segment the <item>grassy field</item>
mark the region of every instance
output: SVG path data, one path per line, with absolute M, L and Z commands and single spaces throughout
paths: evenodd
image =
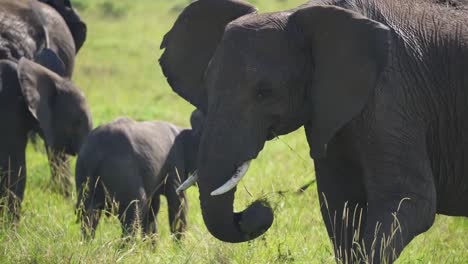
M 95 241 L 81 242 L 79 227 L 74 212 L 75 194 L 68 200 L 54 192 L 50 186 L 50 174 L 44 151 L 28 146 L 28 179 L 21 224 L 15 231 L 6 225 L 0 226 L 0 263 L 214 263 L 334 263 L 332 249 L 319 210 L 318 198 L 315 186 L 300 195 L 291 192 L 314 177 L 313 161 L 308 157 L 308 148 L 302 129 L 293 133 L 270 142 L 252 165 L 247 176 L 243 180 L 237 193 L 235 207 L 239 210 L 260 197 L 265 197 L 274 205 L 275 219 L 273 226 L 261 239 L 241 244 L 226 244 L 215 239 L 208 233 L 201 218 L 197 188 L 192 188 L 188 192 L 190 206 L 189 230 L 184 241 L 179 244 L 174 243 L 169 236 L 166 206 L 163 205 L 158 219 L 160 234 L 152 240 L 137 239 L 133 243 L 124 244 L 120 238 L 120 226 L 115 216 L 101 220 Z M 95 126 L 125 115 L 140 120 L 160 119 L 167 120 L 179 125 L 188 125 L 188 118 L 193 107 L 177 96 L 168 86 L 157 63 L 160 54 L 159 45 L 165 32 L 169 29 L 180 10 L 190 1 L 186 0 L 74 0 L 88 25 L 88 39 L 77 59 L 74 80 L 84 91 L 90 103 Z M 468 219 L 438 216 L 434 225 L 429 231 L 417 237 L 405 250 L 397 263 L 468 263 Z M 298 5 L 305 0 L 252 0 L 262 11 L 281 10 Z M 276 191 L 287 191 L 283 196 Z

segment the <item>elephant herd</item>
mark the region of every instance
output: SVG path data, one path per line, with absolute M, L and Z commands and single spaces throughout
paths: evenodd
M 261 14 L 252 4 L 239 0 L 196 0 L 183 10 L 163 39 L 160 47 L 164 50 L 159 62 L 167 81 L 174 91 L 197 108 L 191 115 L 191 128 L 181 128 L 164 121 L 137 121 L 124 117 L 93 129 L 92 120 L 84 94 L 72 81 L 75 57 L 86 40 L 86 25 L 68 0 L 0 0 L 0 117 L 3 125 L 0 131 L 0 183 L 1 213 L 9 215 L 18 224 L 26 180 L 25 147 L 32 133 L 44 139 L 54 181 L 62 184 L 65 195 L 70 185 L 68 155 L 78 155 L 75 176 L 78 197 L 77 210 L 84 238 L 93 237 L 102 212 L 116 212 L 121 220 L 123 235 L 135 233 L 135 222 L 146 235 L 158 231 L 155 220 L 160 206 L 160 195 L 167 196 L 171 231 L 179 240 L 187 227 L 185 189 L 198 184 L 203 221 L 211 234 L 220 240 L 233 243 L 249 241 L 263 235 L 273 223 L 273 212 L 267 201 L 256 201 L 240 213 L 233 210 L 236 187 L 268 140 L 292 132 L 303 125 L 316 171 L 317 188 L 323 219 L 339 263 L 390 263 L 396 260 L 406 245 L 415 237 L 432 227 L 436 214 L 468 217 L 468 26 L 468 10 L 451 1 L 421 0 L 313 0 L 293 9 Z M 117 210 L 110 210 L 112 202 L 118 202 Z

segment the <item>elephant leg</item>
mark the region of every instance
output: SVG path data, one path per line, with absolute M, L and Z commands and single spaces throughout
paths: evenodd
M 369 263 L 377 264 L 378 263 L 393 263 L 401 253 L 404 248 L 413 238 L 429 229 L 433 224 L 435 217 L 435 205 L 431 202 L 421 199 L 405 198 L 404 194 L 398 195 L 392 192 L 389 196 L 401 197 L 388 202 L 388 197 L 376 198 L 372 196 L 373 201 L 369 206 L 369 210 L 367 223 L 363 237 L 362 247 L 365 248 L 363 259 L 367 258 Z M 415 193 L 410 195 L 414 197 Z
M 24 195 L 25 186 L 26 182 L 26 176 L 25 153 L 23 148 L 21 151 L 13 152 L 7 154 L 3 155 L 2 154 L 0 167 L 1 185 L 1 199 L 3 199 L 7 206 L 8 212 L 12 214 L 14 222 L 18 222 L 20 217 L 21 205 Z
M 399 185 L 392 191 L 380 189 L 369 195 L 368 216 L 363 239 L 363 248 L 365 248 L 365 256 L 370 263 L 392 263 L 401 253 L 404 248 L 413 238 L 429 229 L 432 225 L 435 218 L 436 208 L 435 195 L 418 191 L 404 189 Z M 421 187 L 426 185 L 426 182 L 419 182 Z M 435 193 L 435 189 L 430 191 Z
M 169 179 L 174 179 L 173 181 L 166 183 L 165 190 L 165 194 L 167 199 L 168 205 L 168 210 L 170 229 L 176 240 L 180 240 L 185 232 L 187 224 L 187 216 L 186 218 L 188 207 L 185 192 L 181 192 L 177 194 L 176 190 L 179 185 L 179 181 L 175 177 Z
M 136 235 L 140 230 L 143 231 L 143 227 L 144 221 L 148 214 L 148 202 L 145 195 L 143 191 L 141 191 L 139 196 L 132 200 L 125 203 L 123 203 L 124 207 L 121 205 L 119 216 L 120 214 L 120 220 L 122 227 L 122 233 L 123 237 Z
M 403 249 L 414 237 L 430 228 L 434 222 L 436 210 L 436 191 L 431 168 L 425 148 L 424 137 L 420 136 L 406 142 L 388 142 L 379 139 L 377 146 L 371 146 L 364 160 L 366 171 L 365 179 L 368 199 L 368 214 L 362 244 L 365 249 L 365 258 L 371 263 L 392 263 L 400 254 Z M 411 144 L 407 142 L 418 142 L 417 138 L 423 140 L 417 144 Z
M 101 209 L 91 208 L 92 209 L 84 210 L 81 214 L 81 229 L 82 237 L 87 240 L 92 239 L 94 239 L 95 235 L 95 232 L 101 216 L 102 211 Z
M 149 210 L 148 215 L 146 218 L 146 222 L 144 225 L 144 233 L 148 235 L 153 234 L 157 234 L 158 230 L 157 225 L 157 214 L 159 213 L 160 205 L 160 194 L 156 194 L 152 197 Z
M 139 207 L 140 201 L 136 200 L 135 200 L 125 205 L 121 204 L 120 206 L 125 206 L 124 210 L 120 213 L 119 212 L 120 218 L 120 220 L 122 228 L 122 237 L 130 236 L 135 234 L 135 232 L 138 228 L 139 223 L 141 215 L 139 211 Z
M 47 153 L 51 172 L 51 177 L 53 186 L 57 189 L 59 193 L 63 194 L 64 196 L 69 197 L 72 184 L 72 177 L 71 173 L 69 157 L 65 153 L 46 146 Z
M 321 208 L 321 213 L 327 228 L 328 234 L 333 244 L 335 254 L 336 258 L 344 263 L 350 263 L 355 256 L 353 256 L 353 248 L 354 242 L 360 239 L 365 221 L 367 212 L 365 190 L 362 184 L 362 171 L 356 164 L 338 153 L 340 152 L 331 151 L 325 159 L 316 160 L 315 164 L 317 179 L 317 186 Z
M 104 191 L 102 185 L 96 183 L 89 178 L 79 189 L 78 198 L 77 209 L 79 218 L 81 222 L 81 229 L 82 237 L 87 240 L 95 237 L 95 232 L 101 216 L 102 211 L 105 207 L 105 196 Z

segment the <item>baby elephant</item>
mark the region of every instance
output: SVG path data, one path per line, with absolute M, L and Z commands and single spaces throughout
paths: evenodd
M 80 151 L 76 166 L 76 182 L 78 197 L 77 210 L 82 226 L 82 233 L 85 238 L 94 238 L 96 228 L 98 224 L 102 210 L 110 211 L 109 200 L 118 203 L 118 214 L 122 225 L 123 235 L 134 234 L 136 226 L 141 226 L 141 230 L 146 234 L 157 233 L 156 218 L 160 205 L 160 195 L 165 195 L 168 201 L 170 229 L 172 234 L 179 240 L 186 227 L 186 217 L 187 205 L 184 192 L 177 193 L 176 189 L 195 169 L 198 147 L 203 121 L 203 115 L 198 109 L 192 113 L 191 120 L 192 129 L 181 129 L 169 123 L 161 121 L 155 121 L 137 122 L 129 118 L 120 118 L 110 123 L 99 127 L 92 131 Z

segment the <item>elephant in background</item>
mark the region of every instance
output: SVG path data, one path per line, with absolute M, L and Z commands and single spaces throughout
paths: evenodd
M 38 0 L 51 6 L 61 15 L 67 26 L 72 36 L 75 45 L 75 49 L 76 53 L 80 50 L 86 39 L 87 31 L 87 27 L 81 18 L 77 10 L 72 7 L 70 0 Z
M 31 60 L 37 60 L 37 57 L 44 48 L 48 48 L 56 54 L 63 64 L 64 71 L 61 75 L 67 79 L 71 79 L 74 67 L 75 55 L 81 47 L 86 39 L 86 25 L 72 6 L 68 0 L 43 0 L 39 1 L 33 0 L 0 0 L 0 14 L 2 14 L 2 19 L 0 19 L 0 32 L 2 35 L 0 38 L 0 59 L 4 59 L 12 61 L 18 61 L 22 56 Z M 53 148 L 48 146 L 46 141 L 46 148 L 51 170 L 52 182 L 63 194 L 68 195 L 71 187 L 71 176 L 68 156 L 60 149 Z
M 73 37 L 63 19 L 53 8 L 34 0 L 26 1 L 0 0 L 0 118 L 3 124 L 0 134 L 0 197 L 5 200 L 8 210 L 13 213 L 16 221 L 19 217 L 20 207 L 24 192 L 26 179 L 25 149 L 30 133 L 36 133 L 45 140 L 54 180 L 58 181 L 65 176 L 51 164 L 58 164 L 58 168 L 67 167 L 67 160 L 66 155 L 73 155 L 78 152 L 82 142 L 92 128 L 91 116 L 83 93 L 70 80 L 73 71 L 74 57 L 76 52 Z
M 184 192 L 177 192 L 180 183 L 187 179 L 187 175 L 195 171 L 199 140 L 203 124 L 203 114 L 198 109 L 192 113 L 191 120 L 192 129 L 183 129 L 162 121 L 153 121 L 137 122 L 129 118 L 121 118 L 93 130 L 80 152 L 76 167 L 76 185 L 78 194 L 77 211 L 82 224 L 82 233 L 85 238 L 93 237 L 103 209 L 107 214 L 113 210 L 109 201 L 118 203 L 118 214 L 122 225 L 123 235 L 135 233 L 134 226 L 140 226 L 144 234 L 157 233 L 156 219 L 160 206 L 160 196 L 165 195 L 168 204 L 170 231 L 179 240 L 186 228 L 187 201 Z
M 468 78 L 468 45 L 467 14 L 424 1 L 334 0 L 312 1 L 291 10 L 260 14 L 251 4 L 237 0 L 199 0 L 190 4 L 179 16 L 161 44 L 164 52 L 160 59 L 160 64 L 168 82 L 175 92 L 206 113 L 205 128 L 200 142 L 197 178 L 203 219 L 210 233 L 220 240 L 233 243 L 251 240 L 267 231 L 273 220 L 273 212 L 266 202 L 255 202 L 242 212 L 233 212 L 233 202 L 237 183 L 246 172 L 250 161 L 256 158 L 266 141 L 304 126 L 312 158 L 315 164 L 317 185 L 323 218 L 334 247 L 337 260 L 349 263 L 367 261 L 371 263 L 392 263 L 414 237 L 430 228 L 437 213 L 468 217 L 468 140 Z

